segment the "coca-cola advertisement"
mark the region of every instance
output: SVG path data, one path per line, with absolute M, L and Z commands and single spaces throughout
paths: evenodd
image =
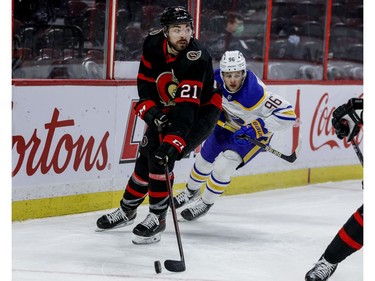
M 135 86 L 21 86 L 13 88 L 12 109 L 12 202 L 23 202 L 29 200 L 92 194 L 105 194 L 118 191 L 122 191 L 133 170 L 139 147 L 145 127 L 145 123 L 135 115 L 133 108 L 138 98 Z M 248 165 L 236 171 L 235 176 L 242 176 L 272 173 L 283 171 L 306 170 L 319 167 L 332 167 L 358 164 L 355 153 L 346 139 L 340 140 L 336 137 L 331 123 L 332 111 L 352 97 L 363 97 L 363 85 L 269 85 L 269 90 L 282 96 L 291 103 L 297 115 L 297 120 L 292 128 L 274 134 L 270 146 L 280 152 L 289 155 L 298 149 L 297 160 L 291 163 L 265 151 L 261 153 Z M 176 185 L 186 181 L 194 161 L 195 154 L 199 152 L 199 147 L 176 164 L 174 171 Z M 356 137 L 356 141 L 362 149 L 363 131 Z

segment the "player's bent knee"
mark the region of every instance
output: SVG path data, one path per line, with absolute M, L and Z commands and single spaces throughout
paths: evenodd
M 232 175 L 238 166 L 242 163 L 242 159 L 240 155 L 236 152 L 229 150 L 224 151 L 224 152 L 219 154 L 215 161 L 214 174 L 214 176 L 218 179 L 222 181 L 229 181 Z
M 196 157 L 195 167 L 202 173 L 207 173 L 211 172 L 214 164 L 209 162 L 203 158 L 201 154 L 198 154 Z

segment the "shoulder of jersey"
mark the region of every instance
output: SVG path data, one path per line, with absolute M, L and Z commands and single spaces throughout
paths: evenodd
M 238 96 L 239 102 L 244 106 L 248 108 L 255 106 L 260 100 L 262 100 L 265 94 L 265 89 L 259 84 L 255 74 L 251 73 L 248 72 L 248 76 L 245 81 L 246 84 L 241 88 L 240 92 L 242 92 Z
M 154 51 L 156 47 L 157 50 L 164 40 L 164 35 L 161 28 L 157 30 L 155 30 L 149 33 L 145 39 L 144 44 L 147 48 L 148 50 L 153 51 Z
M 203 48 L 199 42 L 200 41 L 194 40 L 193 41 L 189 49 L 186 54 L 187 59 L 191 61 L 196 61 L 202 59 L 207 60 L 209 56 L 209 53 L 205 50 L 207 49 Z
M 161 33 L 162 33 L 163 29 L 159 29 L 152 31 L 148 34 L 152 36 L 154 35 L 157 35 Z

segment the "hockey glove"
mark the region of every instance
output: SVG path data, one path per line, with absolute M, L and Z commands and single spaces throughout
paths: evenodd
M 363 109 L 363 99 L 353 98 L 348 101 L 348 103 L 340 106 L 333 112 L 332 124 L 335 130 L 335 132 L 338 138 L 341 139 L 348 136 L 348 142 L 352 141 L 353 139 L 359 132 L 363 123 L 362 116 L 361 117 L 357 114 L 356 110 Z
M 268 131 L 265 127 L 265 125 L 264 121 L 260 118 L 258 118 L 247 125 L 242 127 L 234 133 L 233 138 L 234 143 L 238 144 L 239 145 L 247 145 L 251 143 L 247 140 L 247 138 L 258 139 L 267 133 L 268 133 Z
M 162 166 L 164 166 L 168 164 L 173 164 L 176 160 L 179 155 L 182 151 L 185 146 L 186 145 L 184 140 L 180 137 L 176 135 L 166 135 L 163 140 L 163 141 L 155 153 L 154 159 L 156 163 Z
M 160 110 L 152 100 L 141 100 L 136 104 L 135 109 L 137 117 L 138 116 L 145 121 L 148 126 L 159 126 L 163 127 L 166 126 L 168 122 L 168 118 L 166 114 Z

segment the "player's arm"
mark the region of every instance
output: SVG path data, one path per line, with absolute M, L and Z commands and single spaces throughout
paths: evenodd
M 178 159 L 180 159 L 184 156 L 187 155 L 199 145 L 211 134 L 214 129 L 222 111 L 221 104 L 222 106 L 222 94 L 220 88 L 214 88 L 211 93 L 208 102 L 203 104 L 199 108 L 198 117 L 196 122 L 193 125 L 187 137 L 187 142 L 186 146 L 183 151 L 183 154 L 179 155 Z
M 181 156 L 186 145 L 187 140 L 187 136 L 192 125 L 199 108 L 199 101 L 195 102 L 191 101 L 189 97 L 189 101 L 177 99 L 173 114 L 169 122 L 170 126 L 167 127 L 167 131 L 163 137 L 162 142 L 160 146 L 156 152 L 155 159 L 158 164 L 163 165 L 166 163 L 172 164 L 175 160 Z M 182 80 L 182 86 L 187 89 L 192 87 L 186 86 Z M 185 92 L 186 96 L 189 92 Z M 194 87 L 196 84 L 193 84 Z
M 187 59 L 186 67 L 184 70 L 184 74 L 182 78 L 180 78 L 179 84 L 176 90 L 174 102 L 175 104 L 171 119 L 171 124 L 169 130 L 172 133 L 179 133 L 184 139 L 187 136 L 193 124 L 197 120 L 198 112 L 202 99 L 202 90 L 204 86 L 206 75 L 209 75 L 209 71 L 212 67 L 207 60 L 201 57 L 200 59 L 193 61 Z M 211 80 L 212 85 L 213 85 L 213 80 Z
M 291 126 L 295 123 L 296 119 L 296 115 L 294 109 L 290 103 L 278 95 L 271 92 L 267 92 L 267 98 L 263 101 L 262 108 L 262 113 L 265 117 L 263 120 L 265 124 L 265 128 L 270 132 L 274 132 L 285 129 Z
M 136 113 L 139 117 L 145 121 L 148 126 L 164 126 L 168 121 L 167 115 L 158 107 L 155 101 L 158 99 L 156 85 L 153 73 L 152 66 L 151 54 L 150 50 L 151 48 L 149 40 L 150 36 L 146 38 L 143 47 L 143 52 L 140 63 L 138 72 L 137 81 L 138 94 L 140 99 L 137 103 L 134 108 Z
M 293 107 L 289 103 L 279 96 L 269 92 L 266 92 L 266 98 L 260 103 L 261 113 L 259 117 L 251 122 L 245 126 L 243 126 L 238 130 L 234 134 L 233 138 L 234 142 L 240 145 L 248 145 L 248 142 L 244 136 L 245 135 L 253 139 L 258 139 L 269 133 L 273 133 L 279 130 L 285 129 L 291 126 L 295 123 L 296 119 L 296 115 Z
M 172 115 L 170 119 L 168 128 L 164 136 L 163 141 L 156 154 L 155 158 L 160 159 L 159 164 L 167 162 L 173 162 L 182 154 L 187 142 L 187 137 L 198 115 L 204 78 L 204 71 L 206 67 L 203 63 L 204 61 L 199 60 L 189 66 L 189 68 L 185 70 L 186 76 L 179 84 L 176 91 L 174 100 L 175 104 Z
M 157 98 L 157 90 L 155 81 L 155 77 L 153 69 L 153 49 L 154 47 L 152 43 L 152 35 L 148 35 L 144 41 L 143 45 L 143 49 L 138 71 L 137 79 L 137 83 L 138 93 L 140 100 L 153 99 Z
M 195 80 L 182 80 L 179 85 L 176 94 L 175 103 L 176 103 L 175 107 L 173 111 L 173 119 L 171 123 L 170 131 L 179 132 L 184 136 L 187 135 L 193 123 L 199 108 L 200 102 L 200 97 L 202 86 L 202 82 Z

